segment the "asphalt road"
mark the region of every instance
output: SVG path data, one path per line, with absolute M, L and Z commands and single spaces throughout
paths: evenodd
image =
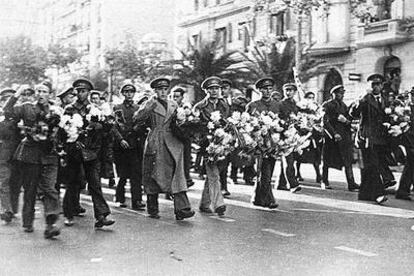
M 413 258 L 414 254 L 414 219 L 413 203 L 392 199 L 384 207 L 356 200 L 357 194 L 345 191 L 345 183 L 334 182 L 334 191 L 323 191 L 310 181 L 299 195 L 283 191 L 274 191 L 280 207 L 272 211 L 252 206 L 249 202 L 252 187 L 241 185 L 229 185 L 232 195 L 227 199 L 228 211 L 225 218 L 197 213 L 195 217 L 184 221 L 175 221 L 172 201 L 161 200 L 161 220 L 147 218 L 146 213 L 117 208 L 111 203 L 115 225 L 105 230 L 95 230 L 91 202 L 87 195 L 82 195 L 82 204 L 88 209 L 85 218 L 76 218 L 76 224 L 70 228 L 62 226 L 62 234 L 55 240 L 43 240 L 43 220 L 40 207 L 37 213 L 34 233 L 29 234 L 22 231 L 20 219 L 0 227 L 0 275 L 412 275 L 414 270 Z M 193 206 L 197 208 L 203 182 L 197 181 L 196 186 L 188 193 Z M 108 200 L 112 199 L 113 189 L 103 188 Z M 304 176 L 307 181 L 313 173 L 304 168 Z

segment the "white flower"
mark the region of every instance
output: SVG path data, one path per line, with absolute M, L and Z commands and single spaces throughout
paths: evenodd
M 273 133 L 271 136 L 272 140 L 274 143 L 278 143 L 280 140 L 280 134 L 278 133 Z
M 209 123 L 208 121 L 207 127 L 210 131 L 211 130 L 215 128 L 215 127 L 214 123 L 210 121 Z
M 219 128 L 215 130 L 214 135 L 214 136 L 219 137 L 225 137 L 223 136 L 227 133 L 223 130 L 225 129 Z
M 391 108 L 387 107 L 387 109 L 386 107 L 384 111 L 386 112 L 384 113 L 388 115 L 391 114 L 392 111 Z
M 272 118 L 269 116 L 262 114 L 261 117 L 261 119 L 264 125 L 269 126 L 272 124 Z
M 181 122 L 185 121 L 186 117 L 186 114 L 184 109 L 182 108 L 177 108 L 177 119 L 180 123 Z
M 233 113 L 231 117 L 233 120 L 237 121 L 237 122 L 241 120 L 241 113 L 236 111 L 234 112 Z
M 396 107 L 395 108 L 395 112 L 398 116 L 402 116 L 404 113 L 404 107 L 398 106 Z
M 244 125 L 244 129 L 247 133 L 251 133 L 254 129 L 254 127 L 250 124 L 246 124 Z
M 210 119 L 214 122 L 216 123 L 220 121 L 221 119 L 221 115 L 219 111 L 215 111 L 211 113 Z

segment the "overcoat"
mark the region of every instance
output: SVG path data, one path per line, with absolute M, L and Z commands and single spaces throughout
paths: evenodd
M 341 170 L 343 166 L 348 166 L 352 165 L 353 155 L 353 146 L 351 124 L 352 119 L 348 112 L 348 108 L 344 102 L 333 99 L 323 103 L 324 115 L 323 119 L 324 127 L 324 135 L 323 156 L 324 164 L 328 167 Z M 339 114 L 348 119 L 349 122 L 345 123 L 338 121 Z M 343 140 L 336 142 L 334 138 L 334 134 L 339 134 Z
M 150 130 L 145 144 L 143 166 L 143 183 L 146 194 L 169 193 L 179 193 L 187 190 L 187 184 L 184 173 L 184 146 L 182 142 L 172 134 L 171 123 L 175 112 L 178 106 L 174 101 L 167 100 L 166 108 L 156 99 L 152 104 L 144 103 L 140 109 L 134 114 L 134 120 L 138 126 L 150 122 Z

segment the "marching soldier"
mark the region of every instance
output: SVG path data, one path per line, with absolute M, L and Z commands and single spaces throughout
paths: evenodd
M 233 102 L 233 95 L 232 90 L 233 84 L 231 80 L 227 79 L 222 79 L 222 86 L 221 88 L 222 92 L 222 96 L 224 100 L 228 105 L 230 110 L 229 115 L 233 112 L 232 108 Z M 231 195 L 227 187 L 227 182 L 228 168 L 230 163 L 230 159 L 226 159 L 227 163 L 228 164 L 223 164 L 223 168 L 220 172 L 220 176 L 221 190 L 224 196 L 229 196 Z M 237 168 L 231 166 L 231 174 L 233 175 L 232 179 L 236 179 L 236 184 L 237 182 Z
M 381 178 L 381 168 L 387 166 L 385 157 L 386 153 L 387 137 L 387 131 L 383 124 L 386 120 L 386 115 L 384 110 L 385 106 L 385 100 L 381 95 L 383 87 L 384 77 L 379 74 L 374 74 L 368 77 L 367 81 L 370 81 L 372 90 L 361 99 L 351 105 L 350 114 L 355 118 L 360 118 L 359 129 L 357 136 L 358 146 L 362 152 L 362 156 L 363 168 L 361 168 L 361 182 L 358 199 L 363 200 L 375 201 L 379 204 L 384 203 L 387 199 L 383 182 Z
M 207 176 L 203 190 L 199 210 L 205 213 L 210 213 L 214 212 L 210 209 L 210 205 L 212 206 L 214 211 L 220 216 L 224 215 L 226 208 L 221 190 L 220 175 L 222 171 L 227 169 L 227 160 L 217 162 L 217 164 L 206 162 L 206 172 Z M 204 80 L 201 86 L 208 96 L 193 107 L 200 112 L 200 119 L 207 124 L 210 120 L 211 113 L 215 111 L 220 111 L 221 117 L 225 119 L 230 115 L 230 110 L 228 105 L 224 99 L 219 97 L 222 85 L 222 81 L 219 77 L 213 76 Z
M 102 193 L 99 171 L 100 166 L 98 158 L 102 143 L 102 125 L 96 124 L 94 128 L 89 130 L 85 130 L 86 134 L 82 133 L 76 141 L 72 143 L 67 143 L 66 147 L 67 157 L 67 169 L 70 176 L 68 180 L 67 187 L 63 202 L 63 206 L 64 214 L 66 218 L 65 223 L 66 226 L 71 226 L 74 224 L 73 217 L 83 212 L 79 206 L 81 185 L 86 177 L 89 193 L 92 197 L 94 208 L 94 215 L 96 220 L 95 227 L 100 228 L 104 226 L 109 226 L 115 223 L 115 221 L 106 217 L 111 213 L 109 208 Z M 70 115 L 77 114 L 83 116 L 85 123 L 90 103 L 88 100 L 89 92 L 94 89 L 92 83 L 87 80 L 79 79 L 73 83 L 73 87 L 77 94 L 77 101 L 71 105 L 66 107 L 65 112 Z
M 54 186 L 57 178 L 58 162 L 57 154 L 52 151 L 56 145 L 57 141 L 53 141 L 50 133 L 44 140 L 39 138 L 38 134 L 29 133 L 19 144 L 14 155 L 14 159 L 20 162 L 19 165 L 23 177 L 22 182 L 24 189 L 24 202 L 22 215 L 23 219 L 23 227 L 25 232 L 33 232 L 34 211 L 36 199 L 37 189 L 40 189 L 43 196 L 43 201 L 46 224 L 46 228 L 44 232 L 44 237 L 49 239 L 60 234 L 60 229 L 54 224 L 58 219 L 60 208 L 58 193 Z M 50 108 L 49 102 L 50 96 L 50 89 L 44 85 L 37 85 L 36 90 L 38 99 L 34 104 L 26 102 L 20 105 L 15 105 L 22 93 L 24 89 L 20 89 L 16 94 L 9 99 L 5 107 L 5 112 L 13 115 L 17 121 L 23 120 L 24 126 L 31 129 L 38 126 L 41 121 L 46 123 Z M 48 126 L 48 131 L 52 132 L 52 128 L 57 127 L 57 123 L 53 126 Z
M 342 85 L 338 85 L 333 87 L 330 92 L 333 98 L 322 105 L 325 112 L 324 117 L 324 133 L 325 141 L 323 147 L 323 180 L 322 184 L 325 188 L 330 189 L 328 178 L 328 169 L 333 168 L 341 170 L 345 166 L 345 174 L 347 181 L 349 191 L 355 191 L 359 189 L 359 187 L 355 182 L 352 168 L 353 152 L 353 146 L 351 124 L 352 119 L 349 115 L 348 108 L 343 101 L 345 90 Z
M 259 169 L 261 173 L 256 185 L 255 198 L 253 204 L 258 206 L 267 207 L 271 209 L 277 208 L 278 206 L 273 195 L 271 184 L 271 181 L 275 165 L 276 159 L 272 157 L 263 156 L 261 161 L 261 165 Z M 261 99 L 253 102 L 247 105 L 247 112 L 253 115 L 256 114 L 260 114 L 263 112 L 271 112 L 277 115 L 280 111 L 280 103 L 277 103 L 271 96 L 274 89 L 275 81 L 271 78 L 262 78 L 255 83 L 256 88 L 262 95 Z
M 126 207 L 125 200 L 125 185 L 128 178 L 130 180 L 131 194 L 131 209 L 140 210 L 146 207 L 142 200 L 142 171 L 143 149 L 145 138 L 145 134 L 144 129 L 140 129 L 134 128 L 133 115 L 139 109 L 139 105 L 134 103 L 133 99 L 136 92 L 135 86 L 131 84 L 127 84 L 121 87 L 120 92 L 124 97 L 124 102 L 114 106 L 114 113 L 116 124 L 115 123 L 114 136 L 115 140 L 114 145 L 114 153 L 116 169 L 119 179 L 116 189 L 115 201 L 120 203 L 120 207 Z
M 301 189 L 295 175 L 294 161 L 295 161 L 293 152 L 283 158 L 286 164 L 285 168 L 282 161 L 281 173 L 279 178 L 279 182 L 278 189 L 283 190 L 287 190 L 287 180 L 290 186 L 290 191 L 293 193 L 300 191 Z M 297 91 L 297 86 L 293 83 L 287 83 L 283 85 L 283 90 L 285 97 L 280 103 L 280 118 L 283 120 L 288 120 L 291 114 L 298 114 L 298 108 L 294 99 L 294 97 Z
M 147 198 L 147 209 L 150 218 L 159 219 L 158 197 L 159 193 L 168 193 L 173 194 L 175 215 L 177 220 L 193 217 L 195 213 L 192 209 L 186 193 L 187 189 L 187 184 L 184 172 L 184 144 L 176 137 L 172 133 L 171 126 L 173 115 L 177 108 L 177 104 L 173 101 L 168 99 L 168 94 L 170 85 L 170 81 L 165 78 L 157 78 L 149 84 L 156 94 L 146 101 L 138 111 L 134 114 L 134 119 L 137 125 L 141 126 L 149 124 L 151 129 L 148 135 L 144 152 L 143 167 L 143 182 Z

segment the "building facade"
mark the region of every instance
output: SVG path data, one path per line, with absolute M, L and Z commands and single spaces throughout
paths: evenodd
M 350 102 L 364 94 L 367 88 L 366 78 L 373 73 L 381 73 L 387 77 L 389 87 L 400 92 L 411 89 L 414 84 L 414 75 L 409 68 L 414 65 L 414 55 L 410 54 L 413 44 L 411 32 L 413 29 L 414 1 L 404 0 L 368 0 L 366 4 L 355 7 L 351 5 L 353 1 L 345 0 L 331 0 L 327 8 L 314 11 L 309 15 L 302 17 L 302 32 L 298 32 L 297 16 L 281 0 L 232 0 L 228 1 L 204 0 L 186 0 L 181 2 L 177 12 L 179 18 L 176 30 L 175 43 L 179 49 L 188 49 L 189 44 L 197 46 L 206 41 L 215 40 L 225 50 L 237 50 L 249 53 L 252 44 L 276 43 L 280 47 L 283 42 L 279 42 L 277 38 L 281 36 L 294 37 L 301 33 L 301 48 L 303 54 L 308 53 L 312 58 L 323 62 L 319 67 L 318 74 L 304 84 L 305 89 L 317 92 L 319 101 L 328 100 L 330 88 L 338 84 L 343 84 L 347 90 L 346 101 Z

